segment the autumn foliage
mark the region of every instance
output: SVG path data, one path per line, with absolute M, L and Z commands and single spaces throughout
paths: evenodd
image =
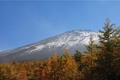
M 100 32 L 99 38 L 99 44 L 94 44 L 93 38 L 91 34 L 90 39 L 89 45 L 86 45 L 86 52 L 81 52 L 77 50 L 76 51 L 74 55 L 70 55 L 69 50 L 66 50 L 64 51 L 62 56 L 58 56 L 57 53 L 53 53 L 55 54 L 47 60 L 38 61 L 24 62 L 18 62 L 4 63 L 0 64 L 0 80 L 120 80 L 120 30 L 118 26 L 118 28 L 114 28 L 115 25 L 114 24 L 110 24 L 109 20 L 106 20 L 105 25 L 102 30 L 98 31 Z

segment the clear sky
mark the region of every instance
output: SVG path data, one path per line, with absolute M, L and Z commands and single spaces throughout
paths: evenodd
M 111 1 L 110 2 L 106 1 L 74 1 L 76 2 L 70 1 L 56 1 L 58 2 L 50 1 L 40 1 L 32 2 L 34 1 L 24 2 L 20 1 L 16 2 L 10 1 L 11 2 L 3 1 L 5 2 L 0 1 L 0 51 L 11 49 L 35 42 L 59 34 L 67 31 L 79 29 L 84 30 L 90 30 L 97 31 L 103 27 L 106 18 L 110 19 L 112 23 L 116 23 L 119 27 L 120 23 L 120 3 L 119 1 L 115 2 Z

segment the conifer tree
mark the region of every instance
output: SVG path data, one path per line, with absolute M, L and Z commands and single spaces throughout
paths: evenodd
M 76 50 L 75 54 L 74 55 L 75 61 L 79 63 L 81 62 L 82 54 L 80 51 Z
M 94 45 L 93 36 L 91 34 L 90 37 L 89 43 L 86 47 L 87 51 L 86 53 L 93 54 L 94 49 Z
M 98 47 L 97 60 L 96 64 L 97 62 L 96 72 L 97 70 L 97 78 L 99 78 L 101 80 L 101 79 L 106 80 L 110 80 L 114 78 L 116 74 L 116 73 L 113 63 L 114 58 L 113 56 L 114 52 L 114 48 L 115 46 L 113 42 L 115 39 L 114 40 L 113 35 L 116 35 L 115 32 L 116 34 L 116 31 L 113 27 L 116 25 L 114 24 L 110 24 L 110 21 L 107 19 L 105 23 L 105 27 L 104 25 L 102 32 L 100 29 L 99 33 L 100 31 L 99 39 L 100 37 L 100 45 Z
M 65 50 L 63 55 L 61 56 L 60 61 L 60 71 L 61 77 L 60 75 L 60 80 L 76 80 L 77 78 L 77 64 L 74 59 L 74 58 L 71 57 L 68 50 Z
M 85 54 L 86 52 L 85 61 L 83 64 L 84 64 L 84 69 L 85 67 L 84 72 L 85 77 L 84 78 L 86 79 L 93 80 L 94 75 L 93 74 L 94 69 L 95 65 L 96 53 L 96 44 L 94 44 L 93 36 L 91 34 L 90 37 L 89 43 L 90 44 L 86 45 L 87 52 L 86 50 Z M 87 72 L 87 73 L 86 74 L 86 72 Z

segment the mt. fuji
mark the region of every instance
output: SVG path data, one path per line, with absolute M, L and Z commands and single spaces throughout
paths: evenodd
M 0 53 L 0 62 L 4 62 L 19 61 L 27 61 L 38 60 L 47 59 L 47 58 L 52 56 L 54 52 L 57 52 L 59 56 L 61 56 L 64 50 L 65 49 L 67 48 L 72 56 L 73 54 L 74 56 L 75 50 L 80 50 L 78 51 L 84 52 L 86 50 L 85 45 L 88 45 L 89 43 L 89 39 L 92 34 L 93 38 L 93 39 L 96 44 L 98 44 L 99 39 L 98 34 L 97 32 L 85 30 L 72 30 L 74 31 L 69 31 L 59 35 L 45 39 L 35 43 L 31 44 L 21 47 L 14 49 L 1 52 Z

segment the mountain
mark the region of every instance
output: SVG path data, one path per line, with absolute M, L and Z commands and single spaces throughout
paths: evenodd
M 24 61 L 39 60 L 46 59 L 51 56 L 52 56 L 54 52 L 57 52 L 59 56 L 61 56 L 65 48 L 69 49 L 69 50 L 72 56 L 75 52 L 75 50 L 80 50 L 78 51 L 84 52 L 86 50 L 85 45 L 88 45 L 89 43 L 89 39 L 92 34 L 93 38 L 93 41 L 94 39 L 95 43 L 98 43 L 98 33 L 96 32 L 85 30 L 72 30 L 74 31 L 69 31 L 59 35 L 46 39 L 40 41 L 32 44 L 21 47 L 14 49 L 1 52 L 0 53 L 0 62 L 4 62 L 19 61 Z

